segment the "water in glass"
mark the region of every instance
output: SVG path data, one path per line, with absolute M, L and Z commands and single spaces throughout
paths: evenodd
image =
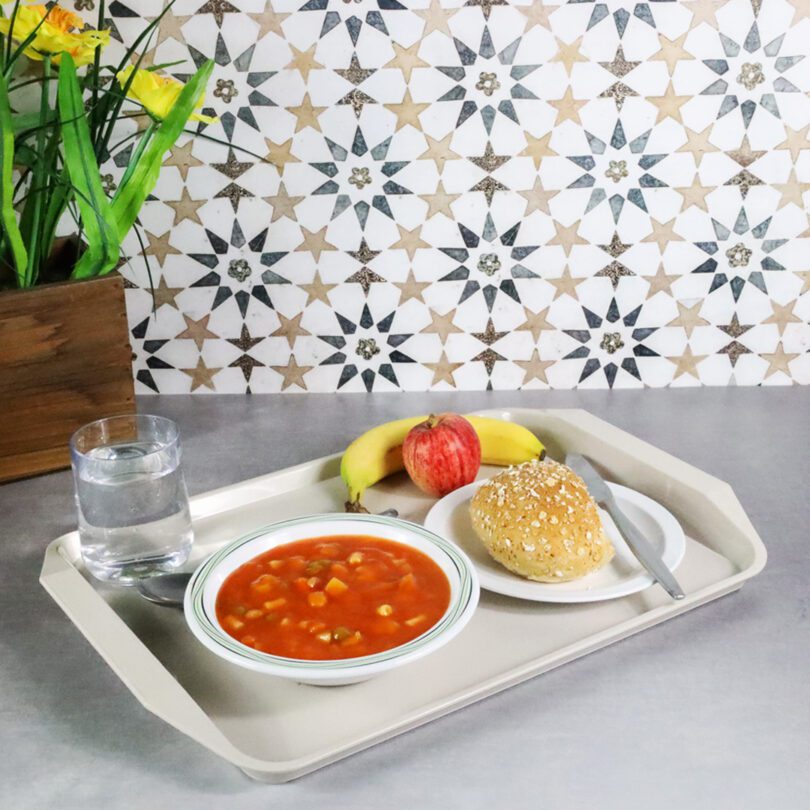
M 126 442 L 95 447 L 85 451 L 75 471 L 76 493 L 82 556 L 88 570 L 97 578 L 127 584 L 141 577 L 174 570 L 188 559 L 193 540 L 187 495 L 176 442 L 167 446 L 157 441 L 138 439 Z

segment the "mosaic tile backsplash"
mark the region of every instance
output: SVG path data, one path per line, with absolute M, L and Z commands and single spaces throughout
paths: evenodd
M 810 0 L 699 0 L 643 2 L 575 0 L 557 5 L 499 0 L 231 0 L 178 0 L 164 19 L 150 63 L 186 62 L 169 69 L 182 79 L 208 55 L 217 62 L 205 107 L 221 118 L 203 133 L 249 150 L 257 156 L 197 137 L 176 146 L 142 218 L 155 284 L 156 312 L 142 265 L 124 268 L 138 392 L 363 391 L 788 384 L 810 382 L 810 233 L 806 203 L 810 182 Z M 113 36 L 129 42 L 162 8 L 162 0 L 114 0 L 107 8 Z M 111 184 L 129 157 L 125 150 L 111 163 Z M 76 0 L 75 7 L 92 18 L 95 0 Z

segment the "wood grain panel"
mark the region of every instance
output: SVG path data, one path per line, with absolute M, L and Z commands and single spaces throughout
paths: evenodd
M 29 290 L 0 292 L 0 482 L 69 466 L 68 439 L 83 424 L 105 416 L 135 411 L 130 348 L 122 278 L 116 274 L 97 279 L 47 285 Z

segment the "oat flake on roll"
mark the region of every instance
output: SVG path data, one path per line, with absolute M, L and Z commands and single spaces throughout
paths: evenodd
M 472 498 L 470 510 L 473 527 L 492 557 L 512 572 L 532 580 L 543 582 L 564 582 L 580 578 L 598 569 L 611 560 L 615 552 L 603 528 L 596 504 L 579 476 L 566 466 L 550 459 L 531 461 L 505 470 L 483 485 Z

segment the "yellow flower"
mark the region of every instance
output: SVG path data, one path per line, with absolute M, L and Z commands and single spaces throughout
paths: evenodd
M 170 77 L 162 76 L 153 71 L 138 68 L 127 93 L 128 97 L 142 104 L 146 111 L 155 118 L 162 120 L 168 115 L 174 106 L 184 86 L 182 82 Z M 135 67 L 131 65 L 116 74 L 120 86 L 124 88 Z M 200 121 L 207 124 L 215 123 L 218 119 L 210 116 L 193 113 L 189 120 Z M 195 105 L 195 109 L 200 109 L 205 101 L 202 92 Z
M 33 32 L 34 38 L 25 49 L 24 53 L 28 58 L 40 61 L 47 55 L 51 55 L 55 63 L 59 63 L 60 55 L 65 52 L 70 54 L 77 66 L 85 65 L 93 61 L 96 48 L 106 46 L 110 39 L 109 31 L 86 30 L 76 32 L 72 29 L 81 29 L 84 24 L 82 19 L 74 13 L 54 5 L 49 11 L 44 5 L 20 5 L 17 11 L 11 36 L 17 42 L 25 41 Z M 0 20 L 0 34 L 8 35 L 11 28 L 11 19 L 3 17 Z

